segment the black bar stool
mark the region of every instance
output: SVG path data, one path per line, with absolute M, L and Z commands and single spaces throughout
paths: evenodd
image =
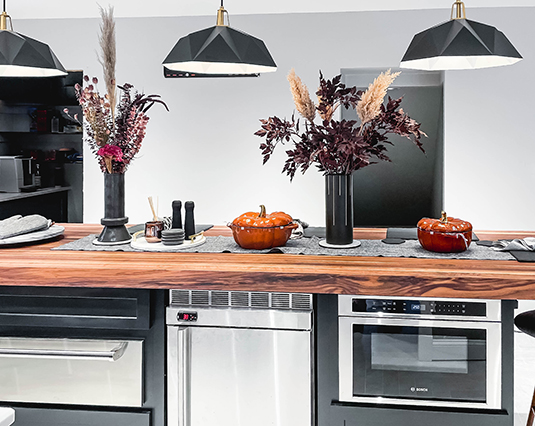
M 531 310 L 522 313 L 516 316 L 514 320 L 515 325 L 523 332 L 535 338 L 535 310 Z M 528 418 L 526 426 L 533 426 L 535 418 L 535 390 L 529 411 Z

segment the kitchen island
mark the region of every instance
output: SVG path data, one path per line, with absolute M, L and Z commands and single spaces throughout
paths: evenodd
M 32 399 L 22 390 L 0 396 L 0 405 L 14 406 L 20 426 L 52 426 L 57 424 L 155 426 L 165 426 L 166 329 L 165 309 L 169 302 L 168 289 L 189 290 L 213 290 L 316 294 L 315 320 L 316 348 L 314 368 L 317 374 L 316 407 L 318 426 L 326 425 L 331 417 L 348 422 L 363 415 L 384 416 L 387 424 L 393 417 L 417 415 L 441 425 L 462 424 L 463 411 L 444 412 L 430 407 L 415 413 L 395 407 L 377 411 L 369 407 L 355 417 L 356 405 L 338 401 L 337 294 L 410 297 L 490 299 L 535 299 L 535 263 L 521 263 L 514 260 L 506 261 L 272 254 L 118 252 L 50 250 L 100 231 L 101 225 L 65 224 L 64 236 L 41 244 L 0 248 L 0 326 L 5 345 L 11 346 L 19 339 L 37 346 L 43 337 L 50 344 L 64 345 L 66 341 L 76 341 L 143 342 L 142 362 L 138 359 L 137 368 L 128 369 L 133 372 L 142 370 L 143 381 L 129 387 L 146 397 L 131 404 L 109 400 L 104 404 L 87 399 L 87 390 L 92 388 L 95 395 L 100 395 L 104 381 L 91 382 L 84 372 L 95 370 L 82 366 L 76 370 L 81 376 L 77 378 L 65 373 L 65 360 L 45 369 L 51 382 L 58 383 L 59 374 L 66 385 L 57 384 L 51 391 Z M 501 305 L 510 308 L 502 321 L 503 336 L 502 409 L 478 413 L 478 422 L 494 426 L 511 425 L 512 414 L 512 301 L 504 300 Z M 479 239 L 506 239 L 532 236 L 526 233 L 478 231 Z M 357 239 L 383 239 L 386 229 L 357 229 L 354 234 Z M 23 360 L 17 371 L 43 370 L 41 361 Z M 207 236 L 232 235 L 227 227 L 216 227 L 206 232 Z M 39 375 L 28 374 L 30 389 L 40 389 Z M 11 374 L 14 368 L 4 367 L 4 374 Z M 64 394 L 75 399 L 75 405 L 65 399 Z M 63 387 L 71 384 L 71 391 L 66 393 Z M 120 396 L 125 392 L 115 383 Z
M 64 237 L 42 244 L 23 247 L 2 248 L 0 252 L 0 285 L 11 286 L 127 288 L 150 289 L 207 289 L 328 294 L 345 294 L 391 296 L 504 299 L 535 299 L 535 263 L 522 263 L 515 260 L 507 261 L 333 256 L 311 256 L 280 254 L 178 253 L 69 251 L 50 249 L 101 231 L 101 225 L 66 224 Z M 481 240 L 522 238 L 535 235 L 535 232 L 475 231 Z M 355 229 L 354 236 L 358 239 L 383 239 L 387 229 L 370 229 Z M 232 235 L 227 227 L 215 227 L 205 233 L 206 236 Z

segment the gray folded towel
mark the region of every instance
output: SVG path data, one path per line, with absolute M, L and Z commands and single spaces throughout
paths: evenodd
M 7 219 L 0 221 L 0 240 L 24 234 L 47 229 L 52 225 L 52 221 L 40 215 L 35 214 L 23 217 L 19 215 L 13 216 Z
M 493 243 L 493 248 L 498 251 L 535 251 L 535 238 L 531 237 L 527 237 L 523 239 L 505 240 L 500 240 Z

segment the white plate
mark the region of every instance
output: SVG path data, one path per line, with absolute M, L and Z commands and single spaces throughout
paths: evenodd
M 0 246 L 5 245 L 21 244 L 28 243 L 32 243 L 47 240 L 63 234 L 65 229 L 63 226 L 53 225 L 45 230 L 33 232 L 3 239 L 0 239 Z
M 193 242 L 189 240 L 185 240 L 183 244 L 177 245 L 171 245 L 167 246 L 160 242 L 156 243 L 148 243 L 144 237 L 138 237 L 130 243 L 131 247 L 137 249 L 146 251 L 167 252 L 173 252 L 195 247 L 204 244 L 206 241 L 206 237 L 203 235 L 195 238 Z

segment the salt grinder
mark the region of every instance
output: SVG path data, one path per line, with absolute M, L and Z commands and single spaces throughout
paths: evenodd
M 187 240 L 190 236 L 195 234 L 194 207 L 194 202 L 192 201 L 186 201 L 185 204 L 185 237 Z
M 176 200 L 172 202 L 172 228 L 178 228 L 182 229 L 182 220 L 181 211 L 182 203 L 180 200 Z

